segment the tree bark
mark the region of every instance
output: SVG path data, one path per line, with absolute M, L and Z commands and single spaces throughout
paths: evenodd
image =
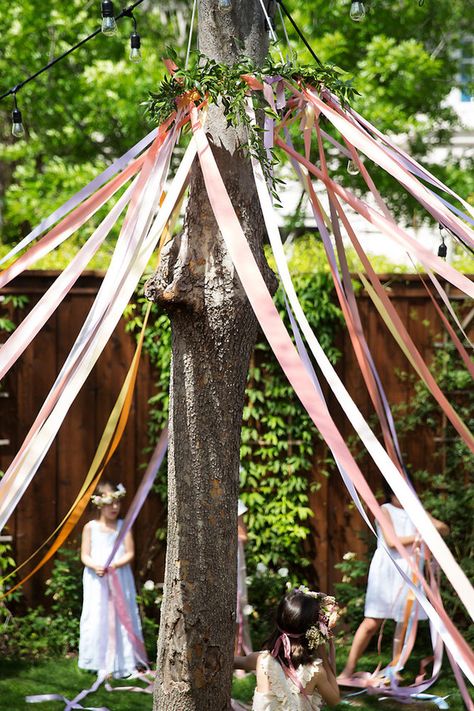
M 170 431 L 168 477 L 168 532 L 164 598 L 161 615 L 154 711 L 227 711 L 230 707 L 236 592 L 237 510 L 241 421 L 248 364 L 257 334 L 256 320 L 228 255 L 208 201 L 200 169 L 194 165 L 183 233 L 173 239 L 163 252 L 160 267 L 146 286 L 147 297 L 162 304 L 170 315 L 172 330 L 172 363 L 170 401 Z M 206 126 L 213 150 L 227 188 L 249 242 L 269 286 L 275 280 L 266 263 L 262 247 L 265 230 L 248 159 L 238 148 L 246 140 L 243 132 L 229 128 L 220 108 L 211 106 Z M 261 63 L 268 49 L 267 33 L 259 0 L 234 0 L 231 12 L 223 13 L 216 0 L 199 1 L 199 51 L 220 62 L 233 63 L 242 55 Z

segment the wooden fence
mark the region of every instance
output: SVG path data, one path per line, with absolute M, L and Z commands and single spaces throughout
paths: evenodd
M 69 412 L 51 449 L 9 523 L 7 533 L 11 535 L 15 559 L 20 563 L 45 540 L 66 513 L 87 472 L 97 445 L 130 363 L 136 344 L 121 322 Z M 54 381 L 92 304 L 102 279 L 101 273 L 88 272 L 81 277 L 61 305 L 4 380 L 0 390 L 0 469 L 4 471 L 19 448 Z M 357 534 L 365 527 L 351 505 L 339 477 L 326 478 L 319 473 L 318 460 L 324 453 L 318 447 L 312 477 L 321 484 L 311 503 L 314 513 L 314 536 L 310 544 L 321 588 L 329 591 L 337 575 L 334 566 L 348 550 L 363 553 L 364 545 Z M 141 364 L 130 418 L 122 441 L 109 469 L 111 476 L 124 483 L 128 492 L 125 508 L 138 484 L 146 457 L 148 400 L 153 392 L 153 374 L 145 356 Z M 402 319 L 424 358 L 429 362 L 435 349 L 443 345 L 437 314 L 422 284 L 414 276 L 388 275 L 383 281 Z M 390 402 L 395 403 L 406 401 L 411 393 L 411 383 L 396 376 L 396 370 L 410 371 L 407 362 L 378 316 L 366 295 L 362 293 L 358 298 L 365 332 Z M 162 546 L 155 539 L 155 529 L 164 522 L 164 513 L 157 497 L 151 494 L 134 527 L 137 552 L 136 571 L 141 578 L 162 579 L 164 554 Z M 338 344 L 342 354 L 338 367 L 339 373 L 363 413 L 370 416 L 372 408 L 347 334 L 341 331 Z M 442 423 L 440 418 L 440 432 L 425 430 L 401 443 L 408 463 L 414 467 L 434 471 L 434 449 L 442 444 Z M 26 272 L 15 280 L 14 285 L 0 290 L 0 297 L 10 294 L 26 295 L 29 299 L 28 306 L 12 315 L 16 321 L 24 317 L 54 280 L 55 272 Z M 50 567 L 45 567 L 24 587 L 28 602 L 41 601 Z M 347 436 L 352 433 L 343 413 L 330 396 L 330 407 L 342 432 Z M 368 480 L 376 489 L 380 483 L 374 466 L 367 459 L 363 465 Z M 77 545 L 86 514 L 79 524 L 73 545 Z M 144 569 L 151 552 L 153 560 L 151 570 Z M 451 297 L 461 301 L 462 295 L 452 290 Z

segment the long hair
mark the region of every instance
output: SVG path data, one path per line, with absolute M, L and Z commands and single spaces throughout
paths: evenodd
M 291 650 L 290 654 L 292 663 L 295 668 L 313 661 L 318 657 L 318 649 L 309 649 L 309 643 L 305 635 L 307 630 L 317 623 L 320 611 L 320 600 L 299 590 L 292 590 L 280 601 L 277 611 L 276 622 L 277 626 L 274 632 L 264 645 L 265 649 L 272 651 L 282 633 L 286 633 L 289 638 Z M 276 657 L 278 661 L 288 667 L 288 662 L 285 656 L 283 646 L 281 646 Z

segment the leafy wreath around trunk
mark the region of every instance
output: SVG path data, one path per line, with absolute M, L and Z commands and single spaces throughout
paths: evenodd
M 299 89 L 310 87 L 319 91 L 327 90 L 338 98 L 345 107 L 358 92 L 352 85 L 352 79 L 343 80 L 344 71 L 333 64 L 317 65 L 300 65 L 296 60 L 276 61 L 268 56 L 262 67 L 246 57 L 231 66 L 219 63 L 199 53 L 194 54 L 189 68 L 181 69 L 177 67 L 178 56 L 172 48 L 167 48 L 168 64 L 173 74 L 164 78 L 156 92 L 151 93 L 147 108 L 149 115 L 158 125 L 167 120 L 183 99 L 187 104 L 191 99 L 197 107 L 204 102 L 222 106 L 229 125 L 235 128 L 246 127 L 248 141 L 241 147 L 259 161 L 266 177 L 274 189 L 278 181 L 273 174 L 273 168 L 276 162 L 272 149 L 266 150 L 262 140 L 263 127 L 253 124 L 247 112 L 247 101 L 252 80 L 270 84 L 280 81 L 282 89 L 289 84 Z M 271 108 L 259 92 L 252 92 L 254 107 L 273 119 L 277 120 L 283 117 Z

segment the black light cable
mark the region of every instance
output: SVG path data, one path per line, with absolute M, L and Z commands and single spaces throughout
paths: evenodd
M 288 18 L 299 36 L 309 51 L 316 62 L 317 62 L 322 68 L 323 64 L 309 44 L 302 32 L 285 6 L 282 0 L 277 0 L 277 1 L 285 14 Z
M 103 32 L 102 26 L 57 57 L 49 62 L 36 72 L 5 92 L 0 97 L 0 101 L 9 96 L 16 95 L 19 90 L 63 59 L 102 32 Z M 137 0 L 135 2 L 121 11 L 118 15 L 113 18 L 116 21 L 126 16 L 130 17 L 133 10 L 145 0 Z M 103 0 L 102 5 L 102 13 L 104 12 L 103 5 L 112 6 L 113 13 L 113 5 L 111 0 Z M 110 10 L 106 8 L 106 13 Z M 102 15 L 103 21 L 104 16 Z

